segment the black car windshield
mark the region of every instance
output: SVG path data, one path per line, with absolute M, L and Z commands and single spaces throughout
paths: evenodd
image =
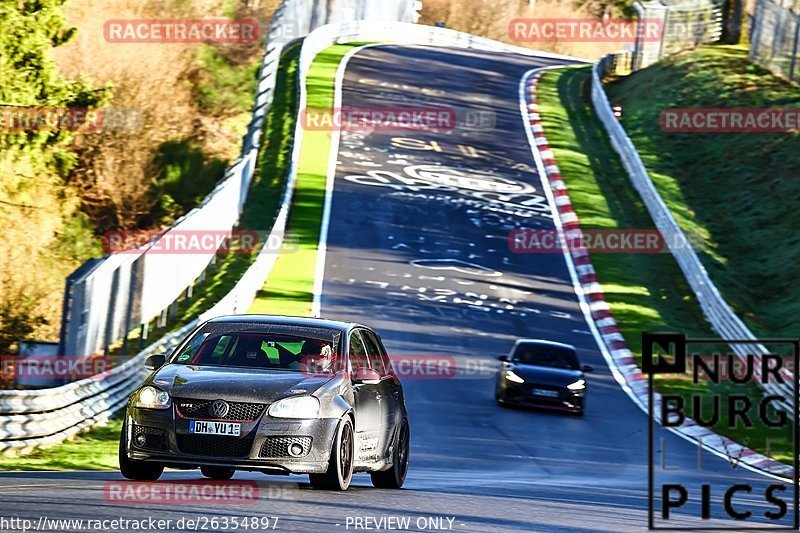
M 516 349 L 512 358 L 513 362 L 521 364 L 531 365 L 572 370 L 579 370 L 580 367 L 577 355 L 573 349 L 551 345 L 527 343 L 529 344 L 520 344 Z
M 210 323 L 197 332 L 173 356 L 170 362 L 175 364 L 249 368 L 318 373 L 334 373 L 339 366 L 339 344 L 340 332 L 328 329 L 266 324 Z

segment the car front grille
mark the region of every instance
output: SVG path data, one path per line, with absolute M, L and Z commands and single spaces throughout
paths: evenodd
M 259 453 L 259 457 L 275 458 L 282 457 L 300 457 L 308 455 L 311 449 L 312 437 L 268 437 L 262 445 Z M 292 455 L 289 451 L 289 447 L 293 444 L 299 444 L 302 448 L 302 453 Z
M 176 399 L 174 401 L 179 414 L 187 418 L 198 419 L 217 419 L 228 420 L 251 421 L 257 419 L 264 411 L 266 404 L 238 402 L 227 402 L 230 406 L 229 411 L 224 417 L 220 418 L 210 415 L 209 409 L 214 400 Z
M 222 457 L 245 457 L 249 455 L 253 442 L 252 438 L 209 435 L 198 435 L 178 434 L 176 437 L 178 447 L 182 453 L 194 455 L 198 455 Z
M 168 445 L 166 432 L 162 429 L 133 424 L 131 433 L 132 437 L 131 441 L 134 447 L 140 449 L 165 451 L 169 449 Z M 137 440 L 141 434 L 145 439 L 144 444 L 138 444 Z

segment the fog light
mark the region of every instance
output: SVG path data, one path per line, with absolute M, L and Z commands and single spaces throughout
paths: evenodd
M 289 454 L 294 457 L 296 457 L 302 455 L 304 450 L 303 449 L 302 445 L 298 443 L 294 443 L 289 446 Z
M 135 439 L 135 444 L 140 447 L 144 447 L 146 443 L 146 437 L 144 434 L 140 433 L 135 436 L 134 441 Z

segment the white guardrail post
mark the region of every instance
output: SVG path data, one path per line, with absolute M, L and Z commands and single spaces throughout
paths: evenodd
M 629 176 L 634 187 L 642 199 L 657 229 L 662 233 L 671 253 L 676 260 L 692 290 L 706 318 L 716 332 L 724 339 L 751 340 L 757 341 L 756 337 L 728 305 L 711 279 L 682 229 L 675 219 L 650 178 L 638 152 L 619 121 L 615 116 L 603 87 L 602 80 L 614 58 L 610 54 L 593 66 L 591 96 L 596 113 L 603 125 L 613 146 Z M 769 353 L 765 346 L 756 342 L 752 344 L 730 344 L 731 351 L 741 358 L 751 354 L 757 359 L 756 372 L 760 376 L 760 357 Z M 785 384 L 773 383 L 761 384 L 766 392 L 791 398 L 793 378 L 791 371 L 784 368 Z M 791 413 L 791 403 L 782 402 L 781 406 Z

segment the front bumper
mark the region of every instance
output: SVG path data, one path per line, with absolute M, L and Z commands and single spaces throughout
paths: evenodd
M 327 469 L 332 445 L 339 419 L 280 419 L 271 417 L 265 412 L 255 420 L 241 423 L 241 437 L 189 434 L 189 419 L 177 415 L 174 407 L 162 410 L 129 407 L 126 415 L 127 435 L 126 450 L 130 459 L 151 462 L 156 462 L 175 467 L 192 467 L 208 465 L 222 466 L 244 470 L 257 470 L 273 473 L 324 473 Z M 289 447 L 293 444 L 299 444 L 303 450 L 299 456 L 289 455 Z M 146 434 L 143 445 L 134 442 L 134 437 L 140 433 Z
M 585 393 L 586 389 L 574 391 L 561 387 L 557 387 L 527 383 L 515 383 L 502 379 L 498 384 L 496 395 L 499 400 L 509 403 L 534 407 L 540 407 L 572 412 L 581 412 L 584 408 Z M 534 390 L 552 391 L 556 396 L 546 396 L 534 393 Z

